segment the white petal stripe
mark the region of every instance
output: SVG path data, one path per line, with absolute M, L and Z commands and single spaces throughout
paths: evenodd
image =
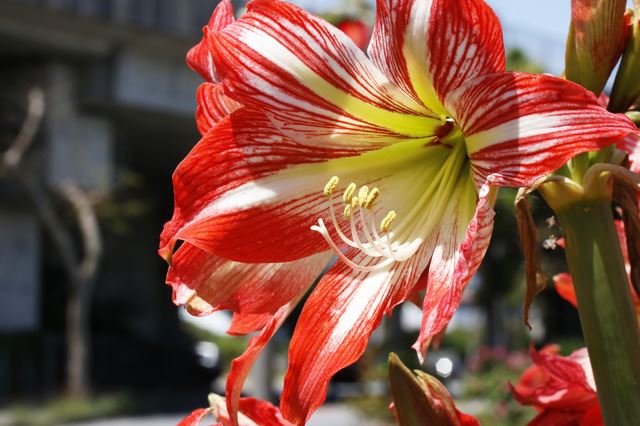
M 530 137 L 567 131 L 572 129 L 571 121 L 571 117 L 554 112 L 550 113 L 533 114 L 516 118 L 489 129 L 477 133 L 466 138 L 467 144 L 467 151 L 469 155 L 488 147 L 504 142 L 519 139 L 524 139 Z

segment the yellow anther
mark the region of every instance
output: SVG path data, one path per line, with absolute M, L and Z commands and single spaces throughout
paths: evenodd
M 344 216 L 347 220 L 350 219 L 351 213 L 351 207 L 350 205 L 346 205 L 344 208 Z
M 352 210 L 356 208 L 358 206 L 359 202 L 359 198 L 356 196 L 351 199 L 351 203 L 350 206 Z
M 333 176 L 326 184 L 324 188 L 324 194 L 326 197 L 330 197 L 335 189 L 339 182 L 339 178 L 337 176 Z
M 343 200 L 345 204 L 349 204 L 351 201 L 355 192 L 356 188 L 356 184 L 352 182 L 347 187 L 343 195 Z
M 383 232 L 388 232 L 391 222 L 395 219 L 397 215 L 395 211 L 391 209 L 387 214 L 382 220 L 380 226 L 380 231 Z
M 358 197 L 360 202 L 360 206 L 364 206 L 364 205 L 366 202 L 368 194 L 368 188 L 366 185 L 361 187 L 358 193 Z
M 364 207 L 368 209 L 372 208 L 374 203 L 378 197 L 381 191 L 377 188 L 373 188 L 369 193 L 364 203 Z
M 440 118 L 440 124 L 443 125 L 447 122 L 447 116 L 443 114 L 441 114 L 439 118 Z

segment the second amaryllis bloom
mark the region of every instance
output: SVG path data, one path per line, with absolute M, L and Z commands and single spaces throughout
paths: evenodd
M 229 3 L 223 2 L 205 30 L 205 38 L 189 55 L 189 63 L 209 81 L 198 91 L 198 125 L 204 137 L 174 173 L 175 209 L 161 236 L 160 254 L 171 262 L 168 280 L 174 287 L 174 299 L 199 314 L 229 308 L 236 314 L 233 333 L 262 329 L 243 356 L 234 362 L 227 389 L 232 419 L 241 383 L 248 367 L 333 253 L 340 259 L 322 278 L 305 304 L 292 339 L 281 407 L 285 419 L 302 424 L 324 400 L 330 376 L 358 359 L 382 317 L 412 294 L 425 290 L 422 329 L 415 347 L 422 357 L 434 335 L 443 330 L 460 302 L 462 291 L 478 267 L 488 245 L 493 223 L 493 201 L 496 186 L 527 186 L 566 163 L 572 156 L 617 142 L 636 128 L 624 117 L 608 113 L 591 94 L 577 85 L 554 77 L 506 72 L 501 26 L 492 10 L 481 0 L 430 0 L 378 1 L 376 21 L 367 55 L 337 28 L 291 4 L 273 0 L 253 0 L 239 21 L 228 15 Z M 178 239 L 184 243 L 173 253 Z
M 524 405 L 533 406 L 538 411 L 538 415 L 528 423 L 528 426 L 543 426 L 547 425 L 568 426 L 603 426 L 603 422 L 597 395 L 594 378 L 586 348 L 577 350 L 567 357 L 559 355 L 559 347 L 550 344 L 538 352 L 532 347 L 530 353 L 534 364 L 525 371 L 516 385 L 511 387 L 512 392 L 517 401 Z

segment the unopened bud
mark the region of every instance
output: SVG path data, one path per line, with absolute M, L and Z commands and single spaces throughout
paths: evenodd
M 629 34 L 628 27 L 625 23 L 626 0 L 572 0 L 572 18 L 568 36 L 566 54 L 566 78 L 577 83 L 599 95 L 602 91 L 609 76 L 619 58 Z
M 621 63 L 615 80 L 609 104 L 609 109 L 613 112 L 626 112 L 634 103 L 639 101 L 640 95 L 640 4 L 636 3 L 632 26 L 632 32 L 624 50 Z

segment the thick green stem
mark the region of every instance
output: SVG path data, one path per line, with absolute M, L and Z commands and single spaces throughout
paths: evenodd
M 584 199 L 567 204 L 556 210 L 561 225 L 565 234 L 567 260 L 576 291 L 581 323 L 593 370 L 605 424 L 611 426 L 637 425 L 640 421 L 640 335 L 630 292 L 628 279 L 613 219 L 610 200 L 606 198 Z

